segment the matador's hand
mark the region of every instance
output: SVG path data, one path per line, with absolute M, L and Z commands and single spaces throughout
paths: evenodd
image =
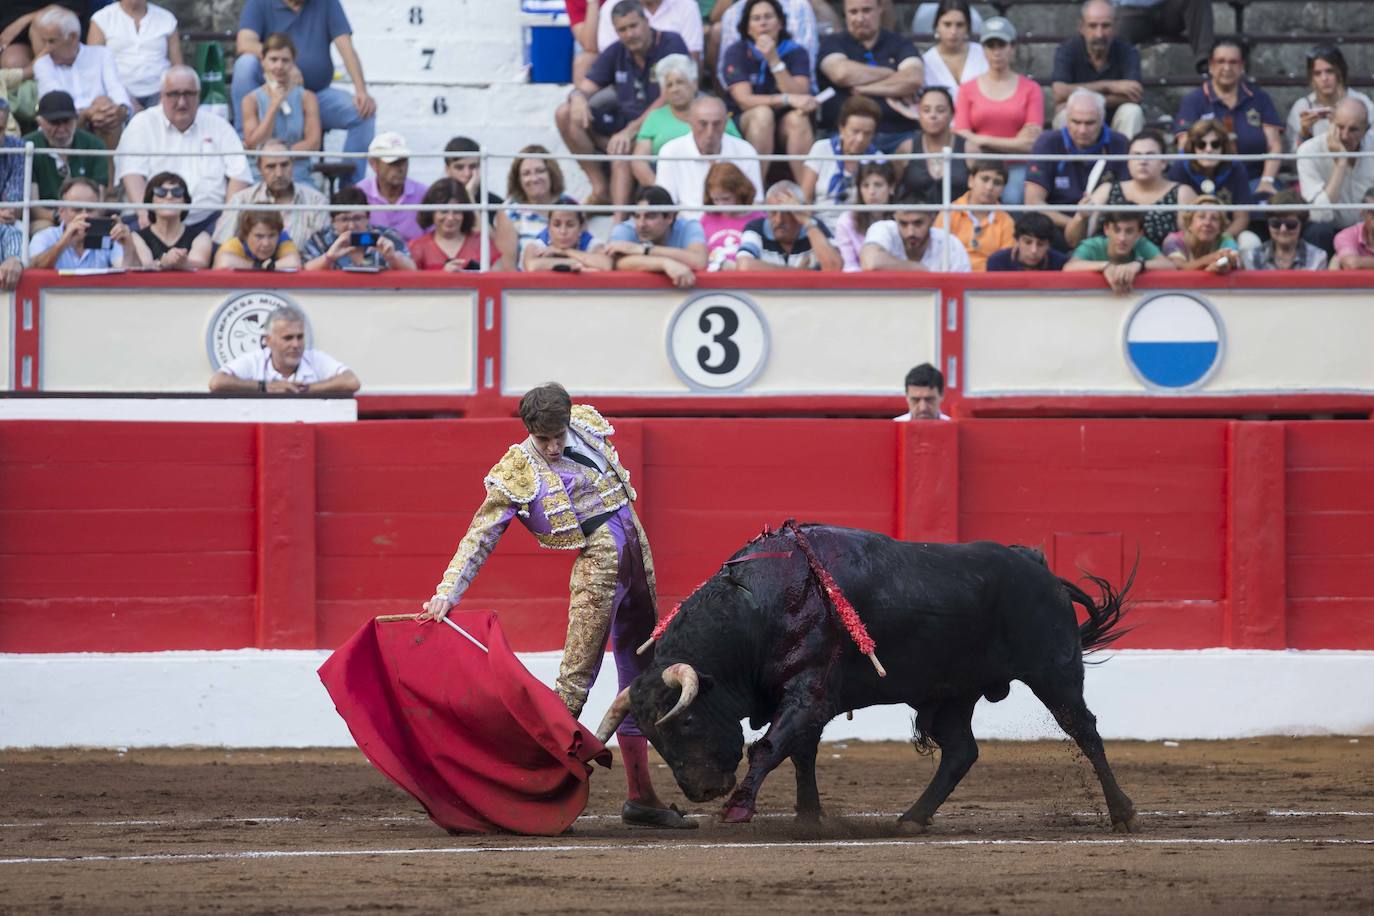
M 436 595 L 423 604 L 423 612 L 415 617 L 419 621 L 431 620 L 442 621 L 453 607 L 453 603 L 443 596 Z

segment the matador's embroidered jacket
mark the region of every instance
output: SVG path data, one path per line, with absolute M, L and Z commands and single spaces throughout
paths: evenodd
M 579 550 L 587 544 L 580 522 L 617 509 L 636 499 L 636 494 L 609 438 L 615 431 L 596 409 L 587 405 L 573 405 L 569 427 L 576 439 L 603 458 L 609 469 L 600 475 L 588 470 L 570 487 L 526 441 L 512 446 L 484 479 L 487 493 L 435 592 L 455 603 L 462 597 L 513 518 L 518 517 L 541 545 L 553 549 Z

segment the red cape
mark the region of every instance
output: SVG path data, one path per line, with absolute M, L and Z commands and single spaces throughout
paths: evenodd
M 464 612 L 450 618 L 489 649 L 486 653 L 446 624 L 371 620 L 325 661 L 318 673 L 356 742 L 376 768 L 419 800 L 435 823 L 451 831 L 470 833 L 509 832 L 555 836 L 571 825 L 586 807 L 591 760 L 610 767 L 611 753 L 572 717 L 559 697 L 530 674 L 510 650 L 493 612 Z

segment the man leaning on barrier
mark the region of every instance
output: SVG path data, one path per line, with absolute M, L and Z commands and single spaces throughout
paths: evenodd
M 833 244 L 831 233 L 815 214 L 798 209 L 771 211 L 745 225 L 736 259 L 737 269 L 741 271 L 816 270 L 837 272 L 843 270 L 843 257 Z M 804 197 L 802 189 L 794 182 L 783 180 L 769 187 L 765 200 L 768 205 L 801 207 Z
M 1176 265 L 1144 236 L 1143 217 L 1140 212 L 1120 212 L 1106 214 L 1103 224 L 1104 235 L 1091 238 L 1080 244 L 1064 268 L 1065 272 L 1093 271 L 1102 273 L 1107 283 L 1114 292 L 1123 294 L 1131 291 L 1137 278 L 1147 270 L 1174 270 Z
M 966 273 L 972 269 L 966 249 L 961 242 L 944 230 L 934 226 L 932 212 L 914 208 L 927 204 L 925 200 L 913 192 L 905 192 L 894 203 L 894 218 L 875 222 L 868 230 L 859 256 L 864 271 L 905 271 Z
M 653 211 L 642 208 L 636 210 L 632 219 L 625 220 L 614 227 L 604 253 L 612 258 L 615 270 L 662 272 L 680 289 L 695 286 L 695 271 L 706 269 L 708 261 L 705 235 L 700 223 L 669 211 Z M 660 207 L 671 206 L 674 200 L 661 187 L 643 188 L 636 197 L 635 204 Z
M 277 394 L 332 393 L 352 394 L 360 389 L 359 379 L 351 369 L 320 350 L 306 348 L 304 315 L 292 306 L 279 306 L 269 314 L 264 324 L 267 331 L 262 349 L 244 353 L 222 366 L 209 380 L 209 390 L 214 393 L 243 392 L 261 392 Z

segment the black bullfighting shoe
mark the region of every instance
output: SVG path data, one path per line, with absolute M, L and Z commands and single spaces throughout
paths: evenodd
M 698 829 L 698 824 L 682 815 L 675 805 L 671 805 L 667 808 L 654 808 L 632 800 L 627 800 L 622 809 L 622 821 L 626 824 L 632 826 L 666 829 Z

